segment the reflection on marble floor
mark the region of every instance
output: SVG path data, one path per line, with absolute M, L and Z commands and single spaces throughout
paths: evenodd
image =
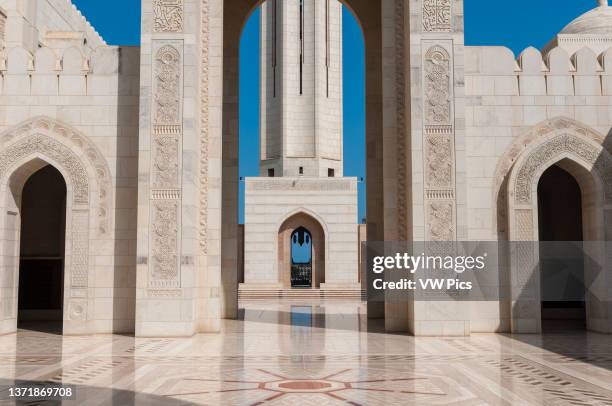
M 368 330 L 364 304 L 329 302 L 316 304 L 252 302 L 243 304 L 242 320 L 226 321 L 222 334 L 204 334 L 189 338 L 165 339 L 145 339 L 122 336 L 65 337 L 43 332 L 21 330 L 16 334 L 0 337 L 0 384 L 3 388 L 14 382 L 50 382 L 77 385 L 77 399 L 63 404 L 163 405 L 184 404 L 223 405 L 448 405 L 612 405 L 612 337 L 592 333 L 543 336 L 534 335 L 510 336 L 491 334 L 473 335 L 468 338 L 420 338 L 376 332 L 376 328 Z

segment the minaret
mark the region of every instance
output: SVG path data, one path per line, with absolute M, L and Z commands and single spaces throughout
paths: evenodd
M 343 168 L 342 157 L 342 5 L 336 0 L 266 0 L 261 7 L 261 125 L 260 130 L 261 146 L 260 176 L 311 177 L 341 177 Z
M 608 4 L 608 0 L 598 0 L 598 3 L 599 7 L 606 7 L 610 4 Z

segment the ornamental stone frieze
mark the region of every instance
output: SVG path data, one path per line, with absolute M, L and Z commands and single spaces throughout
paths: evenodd
M 182 91 L 183 45 L 182 41 L 160 41 L 155 42 L 156 48 L 153 61 L 153 98 L 151 150 L 151 189 L 150 202 L 152 235 L 150 249 L 149 288 L 155 290 L 171 288 L 175 292 L 180 286 L 179 259 L 180 255 L 179 232 L 181 192 L 181 164 L 180 160 L 182 140 Z M 169 21 L 164 27 L 176 27 L 179 22 L 175 21 L 172 26 Z M 170 15 L 178 18 L 174 13 Z M 168 7 L 170 2 L 165 2 Z
M 455 208 L 455 167 L 454 112 L 452 100 L 454 96 L 453 81 L 452 41 L 448 40 L 422 41 L 423 59 L 423 141 L 424 167 L 426 222 L 426 238 L 435 241 L 443 241 L 454 240 L 456 231 Z

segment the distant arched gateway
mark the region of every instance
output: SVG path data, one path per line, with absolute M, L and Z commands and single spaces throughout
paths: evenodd
M 319 222 L 311 216 L 302 211 L 293 215 L 283 222 L 278 232 L 278 267 L 280 282 L 284 288 L 298 288 L 302 287 L 319 288 L 321 284 L 325 282 L 325 234 L 323 228 Z M 305 252 L 304 247 L 311 252 Z

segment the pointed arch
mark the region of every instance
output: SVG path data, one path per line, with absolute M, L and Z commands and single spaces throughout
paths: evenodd
M 594 241 L 609 240 L 612 236 L 612 157 L 603 144 L 604 137 L 595 131 L 573 120 L 562 117 L 544 122 L 517 139 L 506 152 L 498 165 L 496 179 L 496 194 L 499 211 L 504 211 L 505 216 L 498 216 L 498 230 L 504 229 L 505 236 L 511 243 L 509 255 L 509 274 L 511 325 L 513 332 L 534 333 L 541 332 L 539 264 L 539 242 L 537 186 L 542 174 L 553 165 L 557 165 L 574 177 L 581 189 L 582 201 L 584 239 Z M 587 323 L 588 329 L 599 330 L 610 323 L 597 315 L 602 313 L 596 307 L 602 305 L 594 301 L 588 304 Z M 604 253 L 597 249 L 588 254 L 600 264 L 605 264 Z
M 534 149 L 544 141 L 563 135 L 571 138 L 566 138 L 570 144 L 568 148 L 574 148 L 578 154 L 590 153 L 591 157 L 596 156 L 597 169 L 606 184 L 606 199 L 612 198 L 612 162 L 611 153 L 604 144 L 605 136 L 581 122 L 563 116 L 559 116 L 542 122 L 532 127 L 525 133 L 514 140 L 506 149 L 498 161 L 495 171 L 493 190 L 493 201 L 497 203 L 497 210 L 494 214 L 493 222 L 498 234 L 498 238 L 504 240 L 508 239 L 508 195 L 509 177 L 519 158 L 533 153 Z M 537 153 L 533 159 L 537 160 Z M 540 153 L 547 148 L 543 147 Z
M 105 159 L 97 148 L 87 137 L 68 125 L 47 117 L 35 117 L 0 133 L 0 207 L 2 215 L 0 219 L 0 247 L 2 266 L 10 274 L 9 279 L 12 283 L 12 296 L 4 298 L 12 302 L 12 312 L 5 316 L 5 325 L 11 332 L 16 328 L 17 286 L 19 267 L 19 241 L 21 193 L 26 182 L 33 173 L 50 164 L 61 173 L 66 184 L 66 219 L 64 281 L 64 309 L 63 324 L 65 333 L 83 333 L 92 332 L 89 323 L 93 316 L 88 299 L 93 274 L 89 271 L 95 261 L 96 252 L 93 248 L 98 240 L 109 238 L 112 227 L 111 199 L 112 195 L 111 173 Z
M 37 116 L 10 128 L 0 134 L 0 179 L 13 169 L 16 161 L 29 154 L 39 154 L 61 162 L 61 167 L 72 168 L 66 172 L 78 189 L 75 198 L 86 204 L 90 204 L 95 210 L 97 221 L 96 232 L 102 236 L 109 234 L 112 226 L 111 204 L 113 191 L 111 171 L 105 158 L 95 144 L 84 134 L 73 127 L 53 118 L 42 116 Z
M 295 231 L 301 228 L 305 228 L 310 234 L 312 246 L 312 256 L 311 263 L 312 265 L 311 288 L 319 288 L 321 284 L 325 282 L 325 266 L 327 255 L 327 229 L 324 222 L 317 216 L 308 210 L 300 208 L 292 211 L 286 215 L 280 223 L 277 229 L 277 243 L 278 271 L 279 281 L 284 288 L 291 288 L 291 237 Z

